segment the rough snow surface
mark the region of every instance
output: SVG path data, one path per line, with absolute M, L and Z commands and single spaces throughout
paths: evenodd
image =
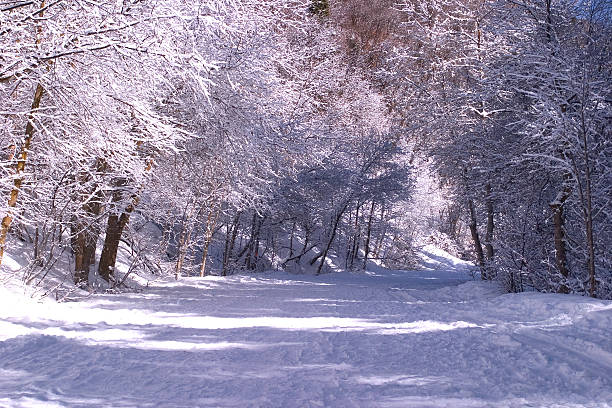
M 314 277 L 276 273 L 194 279 L 158 284 L 142 293 L 93 296 L 85 301 L 59 304 L 52 302 L 36 303 L 6 290 L 0 291 L 0 407 L 545 407 L 612 407 L 612 302 L 567 295 L 502 294 L 494 284 L 472 281 L 464 263 L 432 248 L 425 248 L 423 262 L 427 269 L 420 271 L 388 271 L 376 268 L 366 273 L 337 273 Z

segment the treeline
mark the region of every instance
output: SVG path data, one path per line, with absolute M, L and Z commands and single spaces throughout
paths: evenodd
M 32 244 L 27 279 L 42 278 L 62 257 L 70 259 L 71 277 L 78 286 L 91 285 L 97 276 L 117 286 L 116 263 L 119 247 L 131 250 L 132 269 L 146 268 L 153 272 L 198 275 L 270 268 L 300 269 L 320 273 L 332 267 L 363 268 L 371 258 L 396 268 L 410 265 L 417 226 L 406 222 L 406 212 L 411 210 L 411 164 L 430 167 L 448 196 L 437 217 L 420 220 L 478 264 L 485 279 L 500 279 L 510 291 L 537 290 L 612 297 L 612 181 L 610 43 L 611 9 L 605 0 L 394 1 L 226 0 L 194 4 L 177 0 L 120 1 L 107 4 L 65 0 L 52 3 L 12 1 L 0 4 L 0 134 L 2 150 L 0 253 L 18 238 Z
M 612 6 L 605 0 L 577 1 L 568 0 L 516 1 L 376 1 L 373 5 L 361 0 L 330 3 L 332 18 L 347 31 L 345 44 L 354 60 L 384 92 L 397 121 L 438 172 L 442 184 L 453 191 L 452 201 L 439 228 L 460 241 L 467 241 L 485 279 L 500 279 L 510 291 L 538 290 L 612 297 L 612 195 L 611 74 Z
M 130 251 L 131 270 L 145 269 L 158 274 L 223 274 L 271 267 L 325 270 L 331 255 L 346 257 L 342 267 L 363 267 L 369 258 L 403 259 L 393 222 L 399 204 L 410 192 L 409 166 L 403 159 L 403 143 L 391 128 L 383 99 L 361 76 L 348 70 L 333 29 L 325 24 L 307 2 L 231 0 L 199 3 L 176 1 L 120 1 L 106 4 L 70 0 L 55 2 L 4 2 L 0 7 L 0 134 L 3 152 L 1 186 L 3 219 L 0 234 L 1 260 L 5 249 L 19 240 L 28 242 L 25 281 L 38 281 L 68 258 L 70 278 L 80 287 L 90 287 L 101 278 L 112 287 L 122 284 L 115 270 L 120 247 Z

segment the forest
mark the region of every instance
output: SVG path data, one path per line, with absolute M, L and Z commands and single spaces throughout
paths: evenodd
M 19 278 L 28 285 L 38 285 L 59 269 L 71 286 L 95 292 L 121 291 L 130 272 L 174 277 L 220 275 L 275 270 L 320 275 L 336 270 L 365 270 L 370 262 L 394 269 L 413 268 L 419 247 L 430 243 L 478 266 L 481 279 L 499 281 L 507 292 L 540 291 L 612 299 L 612 84 L 611 75 L 612 7 L 607 0 L 219 0 L 193 2 L 180 0 L 1 0 L 0 5 L 0 262 L 10 253 L 19 253 L 28 261 Z M 121 250 L 131 259 L 128 273 L 117 274 L 116 263 Z
M 612 2 L 603 0 L 0 0 L 0 407 L 13 408 L 293 408 L 611 408 L 612 389 Z

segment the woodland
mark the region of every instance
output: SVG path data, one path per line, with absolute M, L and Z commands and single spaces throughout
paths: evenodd
M 0 260 L 20 250 L 28 262 L 21 279 L 31 286 L 47 280 L 60 266 L 71 286 L 95 291 L 121 291 L 127 275 L 143 271 L 158 276 L 207 276 L 275 270 L 321 275 L 337 270 L 365 270 L 370 261 L 392 269 L 411 269 L 418 246 L 433 244 L 476 265 L 483 280 L 498 280 L 508 292 L 541 291 L 612 299 L 612 82 L 611 78 L 612 4 L 607 0 L 185 0 L 0 0 Z M 119 252 L 126 251 L 132 263 L 127 274 L 116 273 Z

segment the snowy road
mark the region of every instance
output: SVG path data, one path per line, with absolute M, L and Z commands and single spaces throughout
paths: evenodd
M 93 297 L 87 302 L 67 304 L 18 304 L 7 294 L 0 302 L 0 407 L 67 407 L 386 407 L 612 407 L 612 302 L 573 296 L 532 294 L 501 295 L 495 286 L 473 281 L 462 269 L 432 255 L 432 261 L 444 270 L 411 272 L 379 271 L 366 274 L 341 273 L 312 277 L 275 273 L 186 280 L 176 283 L 161 284 L 139 294 Z

